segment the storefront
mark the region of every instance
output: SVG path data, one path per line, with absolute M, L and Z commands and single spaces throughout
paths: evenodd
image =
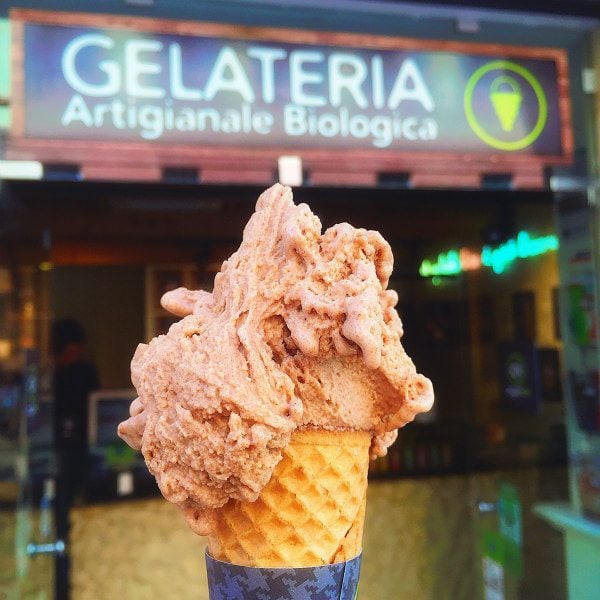
M 587 32 L 570 28 L 542 44 L 544 30 L 519 26 L 467 40 L 464 34 L 429 35 L 393 37 L 384 19 L 370 19 L 361 27 L 310 26 L 308 17 L 294 30 L 285 19 L 248 17 L 246 25 L 118 16 L 15 10 L 10 15 L 12 65 L 11 112 L 3 156 L 13 168 L 37 169 L 37 180 L 3 179 L 0 300 L 3 408 L 12 453 L 3 468 L 9 537 L 0 549 L 9 593 L 49 590 L 53 577 L 60 597 L 68 562 L 73 597 L 186 597 L 203 588 L 200 540 L 188 538 L 175 513 L 160 498 L 141 461 L 123 447 L 113 431 L 132 397 L 128 363 L 137 344 L 165 331 L 172 321 L 159 305 L 160 294 L 179 285 L 209 289 L 222 261 L 236 248 L 258 193 L 279 178 L 294 184 L 296 202 L 307 201 L 326 227 L 340 221 L 382 232 L 394 249 L 395 268 L 390 287 L 398 290 L 407 351 L 436 387 L 437 406 L 427 418 L 404 429 L 387 457 L 373 463 L 361 593 L 368 597 L 479 597 L 538 597 L 542 588 L 566 598 L 562 537 L 531 512 L 536 502 L 568 499 L 564 369 L 565 319 L 559 316 L 563 290 L 558 257 L 565 240 L 554 211 L 568 197 L 584 198 L 582 187 L 574 195 L 550 190 L 550 177 L 588 177 L 589 141 L 585 134 L 591 102 L 574 83 L 583 65 Z M 75 318 L 87 333 L 87 352 L 98 370 L 101 390 L 90 395 L 86 431 L 89 453 L 85 483 L 70 512 L 71 528 L 57 549 L 48 506 L 54 503 L 55 467 L 51 431 L 52 322 Z M 28 436 L 17 424 L 14 399 L 29 409 Z M 175 586 L 164 562 L 165 552 L 182 567 Z M 507 510 L 519 513 L 514 529 L 503 527 Z M 589 294 L 583 275 L 568 288 Z M 501 517 L 484 513 L 499 501 Z M 581 324 L 582 337 L 595 335 Z

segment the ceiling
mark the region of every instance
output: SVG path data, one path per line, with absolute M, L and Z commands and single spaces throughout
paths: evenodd
M 434 5 L 458 8 L 472 8 L 486 10 L 524 12 L 549 15 L 553 14 L 586 17 L 600 20 L 600 0 L 437 0 L 433 3 L 426 0 L 411 0 L 411 4 L 424 5 L 430 7 Z M 401 5 L 406 3 L 399 0 L 382 0 L 390 4 Z
M 0 262 L 28 263 L 43 260 L 44 252 L 53 251 L 52 262 L 67 264 L 117 264 L 121 262 L 132 264 L 193 260 L 199 255 L 218 263 L 229 255 L 239 244 L 243 228 L 253 210 L 255 202 L 262 189 L 254 186 L 240 186 L 95 183 L 46 182 L 5 182 L 0 201 L 0 251 L 11 255 Z M 482 241 L 484 233 L 508 216 L 513 207 L 525 205 L 551 213 L 552 197 L 548 192 L 429 190 L 339 188 L 319 188 L 307 186 L 294 189 L 295 203 L 307 202 L 321 220 L 324 229 L 340 221 L 346 221 L 357 227 L 379 230 L 392 245 L 417 252 L 424 247 Z

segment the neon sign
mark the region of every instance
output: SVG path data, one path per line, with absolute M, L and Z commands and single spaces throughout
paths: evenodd
M 435 261 L 426 259 L 421 262 L 419 272 L 422 277 L 433 277 L 457 275 L 463 272 L 477 270 L 483 267 L 491 268 L 494 273 L 502 275 L 516 259 L 524 259 L 544 254 L 558 249 L 559 245 L 558 236 L 552 235 L 533 237 L 526 231 L 520 231 L 516 236 L 497 246 L 484 246 L 480 253 L 464 247 L 458 250 L 452 249 L 439 254 Z
M 426 259 L 422 261 L 419 270 L 420 276 L 427 277 L 455 275 L 465 271 L 475 270 L 481 267 L 482 263 L 481 254 L 464 247 L 459 250 L 450 250 L 445 253 L 440 253 L 435 262 Z

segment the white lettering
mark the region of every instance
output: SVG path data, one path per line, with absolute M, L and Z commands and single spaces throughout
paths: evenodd
M 423 120 L 423 122 L 419 128 L 419 138 L 425 140 L 432 140 L 437 138 L 438 134 L 438 126 L 436 121 L 432 119 L 428 118 Z
M 369 120 L 367 116 L 360 114 L 352 116 L 349 122 L 349 127 L 350 135 L 357 138 L 364 138 L 368 136 L 370 132 L 370 124 Z
M 393 139 L 392 132 L 392 125 L 390 117 L 380 116 L 372 117 L 370 129 L 374 139 L 373 144 L 375 147 L 382 148 L 388 147 L 391 143 Z
M 170 73 L 170 82 L 171 94 L 174 99 L 181 100 L 202 100 L 201 90 L 197 89 L 188 88 L 184 85 L 182 76 L 183 66 L 181 46 L 177 42 L 170 45 L 169 51 Z
M 307 132 L 306 117 L 306 109 L 300 106 L 296 106 L 288 104 L 284 107 L 284 128 L 286 135 L 295 136 L 303 135 Z
M 366 79 L 367 75 L 367 68 L 363 60 L 359 57 L 355 55 L 344 53 L 332 53 L 329 58 L 329 87 L 330 103 L 334 106 L 340 106 L 342 103 L 342 91 L 345 90 L 352 96 L 355 102 L 360 108 L 364 109 L 368 107 L 368 101 L 361 87 Z
M 404 138 L 410 142 L 431 140 L 437 138 L 437 122 L 432 119 L 419 119 L 415 117 L 410 117 L 403 119 L 397 114 L 369 116 L 363 113 L 351 115 L 345 107 L 341 107 L 337 112 L 324 112 L 319 114 L 315 109 L 289 104 L 284 107 L 284 129 L 286 134 L 290 136 L 299 136 L 332 138 L 339 136 L 359 139 L 370 138 L 371 143 L 374 147 L 383 148 L 389 147 L 394 141 Z
M 212 100 L 218 92 L 225 91 L 237 92 L 245 102 L 251 103 L 255 101 L 255 95 L 249 80 L 233 48 L 225 46 L 220 51 L 214 65 L 205 88 L 205 97 L 207 101 Z
M 331 113 L 325 113 L 318 118 L 317 126 L 319 134 L 325 137 L 333 137 L 338 135 L 340 127 L 340 122 L 336 115 Z
M 252 123 L 254 131 L 259 134 L 263 135 L 267 135 L 271 133 L 272 127 L 274 123 L 274 118 L 272 114 L 268 112 L 264 111 L 259 111 L 254 114 L 252 118 Z
M 98 128 L 102 128 L 104 121 L 104 117 L 111 112 L 111 104 L 98 104 L 94 106 L 93 113 L 94 127 Z
M 175 128 L 179 131 L 193 131 L 195 127 L 195 115 L 193 109 L 189 108 L 183 108 L 180 112 L 175 119 Z
M 98 68 L 106 74 L 106 81 L 102 84 L 94 84 L 84 81 L 80 76 L 76 67 L 76 60 L 80 51 L 87 47 L 94 46 L 104 48 L 109 50 L 113 48 L 114 42 L 110 37 L 100 34 L 86 34 L 74 38 L 66 47 L 63 53 L 61 64 L 62 71 L 66 81 L 76 92 L 94 97 L 100 97 L 113 95 L 118 93 L 121 85 L 121 74 L 118 64 L 109 60 L 103 60 L 98 63 Z
M 75 121 L 80 121 L 87 127 L 92 127 L 94 123 L 93 120 L 92 115 L 81 95 L 76 94 L 70 100 L 61 118 L 61 124 L 66 127 Z
M 405 100 L 413 100 L 419 102 L 426 111 L 431 112 L 435 109 L 435 105 L 428 89 L 414 60 L 410 59 L 405 59 L 399 70 L 393 87 L 388 100 L 388 108 L 395 109 Z
M 127 123 L 129 128 L 133 129 L 137 127 L 137 107 L 134 100 L 128 99 L 127 116 Z
M 172 104 L 172 100 L 168 98 L 165 102 L 165 109 L 164 128 L 168 130 L 173 129 L 175 116 L 174 111 Z
M 129 95 L 142 98 L 163 98 L 165 95 L 165 90 L 160 87 L 145 85 L 147 86 L 140 85 L 139 78 L 142 75 L 155 75 L 160 73 L 162 68 L 159 63 L 140 61 L 139 54 L 143 52 L 159 52 L 163 49 L 163 44 L 156 40 L 147 40 L 139 39 L 137 40 L 130 40 L 125 43 L 125 61 L 127 77 L 126 78 L 126 90 Z
M 200 131 L 206 130 L 208 127 L 207 122 L 210 121 L 212 131 L 219 131 L 221 121 L 220 114 L 216 109 L 212 108 L 207 108 L 205 109 L 201 109 L 197 111 L 197 129 Z
M 139 124 L 142 129 L 141 136 L 145 139 L 152 140 L 161 137 L 164 129 L 164 116 L 159 106 L 145 105 L 140 108 L 138 116 Z
M 226 111 L 221 120 L 221 130 L 226 133 L 237 133 L 241 131 L 242 127 L 242 121 L 241 117 L 240 112 L 236 110 L 231 109 Z
M 123 102 L 119 100 L 113 100 L 112 104 L 112 108 L 113 122 L 114 126 L 119 129 L 124 129 L 126 126 L 125 120 L 124 118 L 125 106 Z
M 371 72 L 372 90 L 373 106 L 378 109 L 383 108 L 385 103 L 384 98 L 385 93 L 384 90 L 384 79 L 383 60 L 380 55 L 373 55 L 371 63 Z
M 274 65 L 275 61 L 287 58 L 287 52 L 279 48 L 257 47 L 250 47 L 247 51 L 248 57 L 258 59 L 261 64 L 261 72 L 262 98 L 265 103 L 272 104 L 275 99 L 275 82 Z
M 409 140 L 413 141 L 418 139 L 417 128 L 417 119 L 413 117 L 407 117 L 402 122 L 402 132 L 404 137 Z
M 242 131 L 245 133 L 251 133 L 251 107 L 248 103 L 243 103 L 241 107 L 242 127 Z
M 292 103 L 307 106 L 322 106 L 326 104 L 326 99 L 321 95 L 310 95 L 304 91 L 304 86 L 308 84 L 321 84 L 323 81 L 323 75 L 318 72 L 311 72 L 305 71 L 303 67 L 307 63 L 321 63 L 324 59 L 323 52 L 313 51 L 297 50 L 290 53 L 290 94 Z

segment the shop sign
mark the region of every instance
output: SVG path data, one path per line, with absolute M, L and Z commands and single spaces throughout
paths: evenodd
M 569 151 L 566 75 L 566 56 L 561 50 L 521 48 L 311 32 L 232 28 L 198 24 L 194 33 L 182 34 L 174 22 L 135 30 L 113 18 L 110 27 L 25 21 L 23 25 L 23 58 L 15 62 L 15 69 L 22 69 L 23 114 L 15 134 L 30 138 L 146 142 L 270 148 L 318 148 L 354 150 L 494 154 L 524 153 L 548 158 L 565 156 Z

